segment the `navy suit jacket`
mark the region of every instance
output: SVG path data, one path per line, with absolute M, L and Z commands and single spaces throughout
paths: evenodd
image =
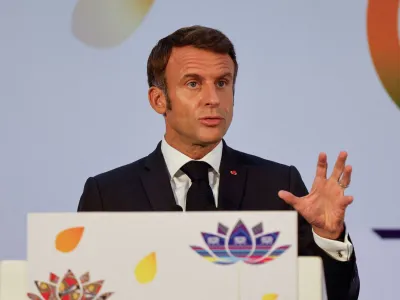
M 177 207 L 164 158 L 161 151 L 161 142 L 154 151 L 146 157 L 132 163 L 87 179 L 78 207 L 78 212 L 95 211 L 125 212 L 130 211 L 175 211 Z M 232 149 L 223 141 L 223 151 L 220 169 L 220 179 L 218 205 L 218 210 L 227 211 L 266 211 L 293 210 L 293 208 L 278 197 L 279 190 L 286 190 L 300 197 L 308 194 L 307 189 L 297 169 L 292 166 L 288 166 L 267 160 Z M 328 299 L 337 300 L 358 299 L 360 283 L 356 263 L 355 250 L 348 262 L 337 261 L 316 245 L 313 236 L 311 227 L 302 216 L 298 215 L 298 256 L 320 256 L 323 261 Z M 231 170 L 236 170 L 237 175 L 232 177 Z

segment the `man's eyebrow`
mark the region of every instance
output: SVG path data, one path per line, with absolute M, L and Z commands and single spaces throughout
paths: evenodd
M 219 78 L 227 78 L 232 79 L 233 78 L 233 74 L 231 72 L 227 72 L 218 77 Z
M 183 75 L 181 79 L 181 81 L 183 81 L 190 78 L 195 79 L 200 81 L 200 80 L 204 78 L 198 74 L 194 73 L 188 73 L 184 75 Z M 233 75 L 232 72 L 228 71 L 218 76 L 217 79 L 227 78 L 228 79 L 233 79 Z
M 183 80 L 190 78 L 194 78 L 200 80 L 198 79 L 202 79 L 202 78 L 199 74 L 193 73 L 190 73 L 186 74 L 180 79 Z

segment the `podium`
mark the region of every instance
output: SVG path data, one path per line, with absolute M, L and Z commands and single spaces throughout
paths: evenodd
M 146 213 L 113 213 L 33 214 L 28 217 L 28 260 L 25 271 L 26 287 L 25 300 L 29 296 L 31 300 L 47 299 L 52 295 L 58 299 L 112 299 L 186 299 L 230 299 L 241 300 L 324 299 L 324 284 L 322 262 L 318 257 L 297 257 L 297 212 L 206 212 L 196 213 L 166 212 Z M 3 263 L 0 281 L 0 294 L 13 284 L 4 284 L 9 280 L 17 280 L 10 274 L 10 263 Z
M 298 257 L 298 267 L 299 289 L 298 300 L 327 300 L 324 289 L 323 270 L 322 262 L 319 257 Z M 27 300 L 27 280 L 26 282 L 27 274 L 27 261 L 0 261 L 0 300 Z

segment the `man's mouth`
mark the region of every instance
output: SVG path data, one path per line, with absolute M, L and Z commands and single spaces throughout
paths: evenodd
M 204 126 L 214 127 L 220 124 L 223 120 L 223 118 L 219 116 L 207 116 L 199 119 L 201 124 L 206 125 Z

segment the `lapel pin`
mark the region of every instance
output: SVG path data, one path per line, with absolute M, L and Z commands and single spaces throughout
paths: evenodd
M 231 170 L 230 173 L 232 175 L 237 175 L 237 172 L 235 170 Z

